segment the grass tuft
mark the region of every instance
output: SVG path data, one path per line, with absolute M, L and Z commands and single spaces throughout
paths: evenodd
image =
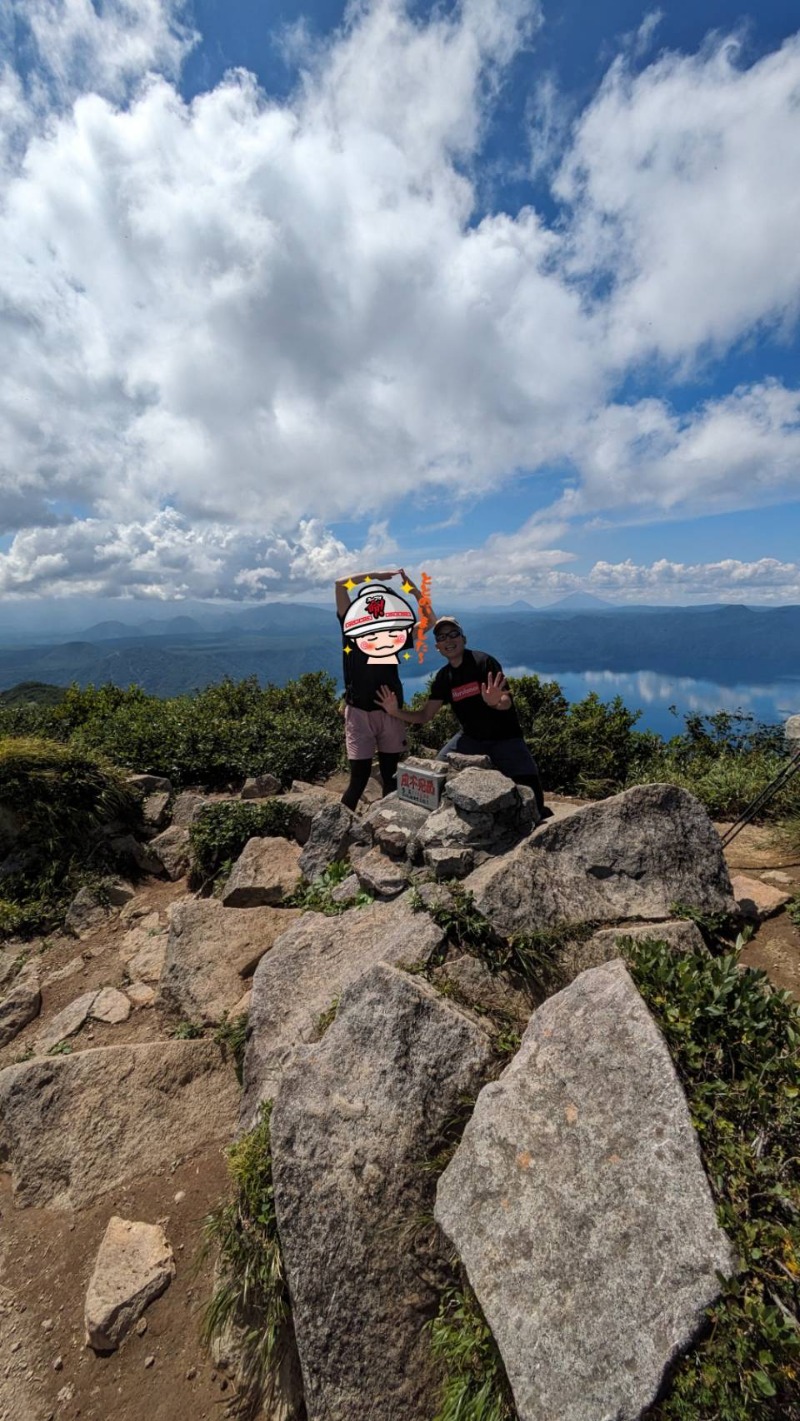
M 434 1421 L 516 1421 L 517 1414 L 498 1348 L 471 1289 L 463 1281 L 448 1288 L 442 1295 L 439 1313 L 430 1325 L 432 1352 L 444 1370 L 444 1378 Z
M 272 1176 L 270 1127 L 272 1101 L 263 1103 L 256 1127 L 227 1149 L 228 1168 L 234 1196 L 205 1219 L 203 1258 L 214 1247 L 218 1254 L 217 1285 L 204 1314 L 201 1331 L 204 1346 L 209 1347 L 235 1332 L 239 1348 L 237 1382 L 239 1389 L 238 1416 L 255 1417 L 262 1408 L 267 1409 L 278 1399 L 280 1370 L 290 1335 L 291 1313 L 277 1229 Z
M 375 901 L 371 895 L 361 890 L 342 903 L 335 901 L 332 895 L 334 891 L 352 872 L 352 868 L 348 861 L 340 860 L 329 865 L 322 874 L 310 883 L 301 881 L 294 890 L 285 900 L 285 905 L 322 913 L 330 916 L 339 915 L 350 908 L 367 906 Z

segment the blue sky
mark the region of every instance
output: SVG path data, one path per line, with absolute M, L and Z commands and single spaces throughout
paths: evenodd
M 579 590 L 616 602 L 800 602 L 800 102 L 800 37 L 796 4 L 644 4 L 471 0 L 442 7 L 279 3 L 268 10 L 245 0 L 0 0 L 0 451 L 0 588 L 8 609 L 103 599 L 155 606 L 189 600 L 323 599 L 339 574 L 401 565 L 431 574 L 437 601 L 544 604 Z

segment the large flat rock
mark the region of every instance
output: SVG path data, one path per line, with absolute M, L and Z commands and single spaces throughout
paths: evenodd
M 298 914 L 296 910 L 282 910 L 272 907 L 226 908 L 216 899 L 185 898 L 172 905 L 165 958 L 159 984 L 158 1005 L 168 1012 L 201 1024 L 215 1025 L 241 998 L 243 991 L 242 977 L 255 970 L 257 963 Z
M 282 837 L 253 837 L 246 844 L 232 870 L 221 896 L 223 905 L 233 908 L 248 908 L 269 905 L 279 905 L 297 885 L 300 875 L 300 862 L 301 852 L 297 845 Z
M 379 963 L 344 992 L 336 1019 L 318 1045 L 301 1050 L 284 1075 L 272 1115 L 271 1130 L 276 1212 L 304 1382 L 308 1421 L 351 1421 L 360 1416 L 389 1421 L 430 1421 L 437 1380 L 424 1321 L 435 1310 L 436 1296 L 426 1276 L 430 1263 L 422 1244 L 408 1246 L 416 1218 L 429 1206 L 421 1160 L 434 1153 L 462 1097 L 477 1090 L 492 1060 L 488 1034 L 419 979 Z
M 247 1035 L 240 1128 L 248 1131 L 255 1123 L 261 1101 L 274 1098 L 283 1073 L 298 1046 L 315 1041 L 319 1018 L 342 992 L 375 964 L 382 961 L 397 966 L 426 962 L 443 940 L 443 933 L 426 913 L 414 913 L 402 897 L 394 902 L 351 909 L 336 917 L 307 912 L 275 942 L 271 952 L 261 960 L 255 972 Z
M 500 932 L 508 934 L 534 931 L 570 922 L 616 923 L 622 919 L 656 920 L 669 918 L 673 904 L 680 903 L 705 913 L 734 913 L 736 908 L 719 837 L 700 801 L 686 791 L 671 785 L 641 785 L 548 823 L 510 853 L 480 866 L 463 883 L 474 896 L 476 906 Z
M 457 1249 L 502 1354 L 521 1421 L 634 1421 L 655 1397 L 671 1361 L 690 1344 L 719 1288 L 716 1271 L 730 1275 L 736 1266 L 732 1249 L 719 1226 L 685 1097 L 665 1042 L 621 960 L 616 960 L 583 974 L 534 1013 L 519 1051 L 499 1081 L 484 1088 L 453 1160 L 439 1180 L 435 1216 Z
M 0 1070 L 0 1166 L 11 1170 L 14 1199 L 19 1206 L 83 1207 L 128 1180 L 148 1175 L 211 1143 L 231 1138 L 240 1096 L 232 1063 L 225 1060 L 214 1042 L 189 1040 L 99 1048 L 64 1056 L 33 1060 Z
M 98 1351 L 113 1351 L 128 1333 L 149 1304 L 168 1287 L 176 1271 L 172 1250 L 161 1226 L 112 1216 L 108 1224 L 96 1258 L 86 1297 L 84 1315 L 87 1343 Z

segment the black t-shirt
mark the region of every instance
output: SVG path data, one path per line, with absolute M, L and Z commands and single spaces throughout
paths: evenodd
M 392 662 L 382 663 L 369 663 L 364 653 L 347 638 L 343 638 L 343 674 L 346 703 L 356 708 L 368 711 L 381 710 L 380 705 L 376 698 L 378 688 L 388 686 L 396 695 L 399 707 L 403 707 L 403 691 L 398 665 Z M 340 627 L 345 619 L 339 616 Z
M 481 740 L 502 740 L 522 737 L 522 730 L 513 704 L 506 711 L 487 706 L 481 695 L 481 685 L 486 683 L 489 673 L 495 674 L 503 670 L 496 658 L 480 651 L 473 651 L 467 648 L 460 666 L 456 668 L 449 664 L 441 668 L 433 680 L 429 694 L 431 699 L 451 704 L 455 715 L 466 734 Z

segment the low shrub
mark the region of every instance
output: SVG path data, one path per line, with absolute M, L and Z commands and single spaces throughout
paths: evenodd
M 648 1421 L 800 1421 L 800 1010 L 789 994 L 772 989 L 764 973 L 739 970 L 735 955 L 718 958 L 674 954 L 664 943 L 645 941 L 625 946 L 633 976 L 664 1034 L 686 1093 L 721 1223 L 738 1252 L 744 1271 L 725 1285 L 721 1297 L 708 1312 L 709 1332 L 678 1364 L 664 1399 L 648 1412 Z
M 117 864 L 107 836 L 137 828 L 141 808 L 121 772 L 96 755 L 76 747 L 35 737 L 0 738 L 0 834 L 8 857 L 0 904 L 0 936 L 39 931 L 58 924 L 70 899 L 85 884 L 102 885 L 103 878 L 116 871 Z
M 336 861 L 329 865 L 319 877 L 308 883 L 301 880 L 296 889 L 285 899 L 285 905 L 322 913 L 329 916 L 338 915 L 350 908 L 366 906 L 374 902 L 372 895 L 364 891 L 358 891 L 344 902 L 337 902 L 332 896 L 334 891 L 353 871 L 349 861 Z
M 207 884 L 228 871 L 251 837 L 290 837 L 291 807 L 282 799 L 269 799 L 264 801 L 229 801 L 205 806 L 190 826 L 191 880 L 194 887 Z
M 69 687 L 59 704 L 0 707 L 0 733 L 23 728 L 103 754 L 116 763 L 138 771 L 167 775 L 176 786 L 201 783 L 209 788 L 228 786 L 254 774 L 273 773 L 286 785 L 292 778 L 312 779 L 331 772 L 341 760 L 343 738 L 333 678 L 321 672 L 306 674 L 284 687 L 261 687 L 254 676 L 237 683 L 226 679 L 195 694 L 162 699 L 135 686 Z

